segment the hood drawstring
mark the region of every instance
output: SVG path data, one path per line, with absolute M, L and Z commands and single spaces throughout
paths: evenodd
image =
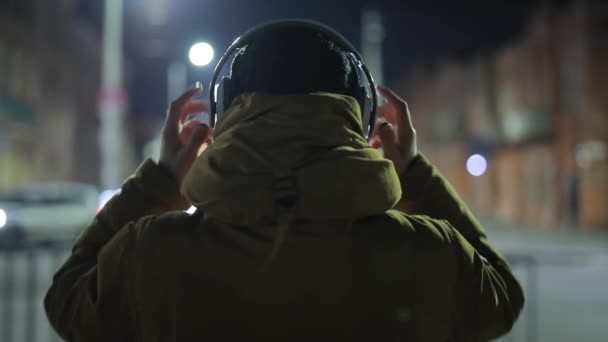
M 291 222 L 293 217 L 293 212 L 297 202 L 297 191 L 296 178 L 291 171 L 278 171 L 275 165 L 268 160 L 253 147 L 254 145 L 248 142 L 247 139 L 237 132 L 233 132 L 233 136 L 238 137 L 233 141 L 253 157 L 263 164 L 269 169 L 273 170 L 274 178 L 273 176 L 272 189 L 273 199 L 275 207 L 275 217 L 278 225 L 276 231 L 271 254 L 265 264 L 265 267 L 274 259 L 286 237 Z
M 275 176 L 273 180 L 272 190 L 275 207 L 275 216 L 277 220 L 277 225 L 272 250 L 270 254 L 262 265 L 261 270 L 263 272 L 267 271 L 271 263 L 278 253 L 288 234 L 289 226 L 292 222 L 294 209 L 297 202 L 297 189 L 294 175 L 288 175 L 286 176 Z
M 279 176 L 274 178 L 272 187 L 273 197 L 276 209 L 276 217 L 279 224 L 289 223 L 291 218 L 291 213 L 297 202 L 297 189 L 295 176 L 291 175 Z
M 276 216 L 278 224 L 272 252 L 270 256 L 271 261 L 277 254 L 280 247 L 283 243 L 287 235 L 289 226 L 291 223 L 293 215 L 293 210 L 297 202 L 297 189 L 294 175 L 287 175 L 289 176 L 275 177 L 273 183 L 273 194 L 276 211 Z

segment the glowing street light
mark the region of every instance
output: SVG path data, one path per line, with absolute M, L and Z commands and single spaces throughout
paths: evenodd
M 207 43 L 203 42 L 198 42 L 191 47 L 189 51 L 189 59 L 192 64 L 200 67 L 208 65 L 213 59 L 214 55 L 214 51 L 211 45 Z

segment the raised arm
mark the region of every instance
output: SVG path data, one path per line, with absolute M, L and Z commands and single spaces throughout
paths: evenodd
M 107 203 L 77 240 L 68 259 L 53 277 L 53 281 L 44 301 L 45 310 L 52 326 L 66 341 L 135 341 L 133 319 L 133 293 L 131 287 L 133 276 L 133 256 L 136 246 L 136 232 L 138 227 L 146 224 L 145 216 L 186 209 L 189 205 L 179 192 L 180 180 L 189 169 L 201 146 L 210 136 L 210 129 L 202 125 L 190 130 L 180 130 L 181 122 L 187 114 L 207 109 L 205 104 L 190 101 L 201 89 L 192 89 L 184 94 L 171 105 L 163 133 L 163 144 L 159 164 L 149 160 L 143 163 L 134 174 L 125 181 L 120 194 Z
M 407 104 L 388 88 L 378 88 L 387 101 L 387 105 L 379 109 L 379 115 L 388 121 L 379 123 L 377 129 L 377 139 L 371 140 L 373 144 L 381 145 L 387 158 L 392 160 L 400 176 L 403 196 L 397 208 L 409 215 L 425 215 L 437 222 L 452 235 L 451 243 L 459 274 L 455 293 L 456 299 L 454 318 L 458 329 L 454 332 L 458 340 L 474 341 L 485 340 L 501 335 L 509 331 L 521 311 L 524 301 L 523 291 L 519 283 L 512 273 L 504 257 L 490 245 L 482 226 L 449 183 L 433 165 L 417 151 L 416 134 Z
M 506 260 L 489 242 L 482 226 L 443 176 L 424 156 L 420 155 L 413 162 L 401 178 L 404 196 L 400 205 L 408 214 L 425 215 L 440 221 L 445 230 L 451 231 L 452 238 L 450 242 L 453 248 L 455 261 L 458 269 L 458 279 L 455 290 L 455 302 L 453 316 L 457 329 L 454 333 L 461 341 L 483 341 L 502 335 L 510 330 L 522 310 L 524 302 L 524 294 L 522 288 L 510 269 Z

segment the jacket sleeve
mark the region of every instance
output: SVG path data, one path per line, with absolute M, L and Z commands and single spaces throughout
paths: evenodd
M 187 208 L 188 204 L 180 194 L 177 183 L 167 171 L 150 160 L 146 160 L 135 173 L 124 182 L 120 193 L 107 203 L 77 240 L 68 259 L 56 273 L 44 300 L 44 306 L 50 323 L 65 341 L 130 341 L 135 340 L 132 281 L 134 276 L 132 267 L 135 244 L 135 229 L 146 222 L 142 217 L 174 210 Z
M 455 334 L 456 340 L 471 341 L 484 341 L 504 334 L 510 330 L 522 310 L 524 302 L 524 294 L 521 286 L 511 271 L 505 258 L 495 249 L 490 244 L 482 226 L 443 176 L 424 156 L 420 155 L 415 159 L 401 178 L 403 196 L 397 207 L 408 214 L 426 215 L 443 221 L 444 228 L 450 232 L 457 274 L 457 281 L 454 294 L 455 302 L 453 315 L 456 328 Z

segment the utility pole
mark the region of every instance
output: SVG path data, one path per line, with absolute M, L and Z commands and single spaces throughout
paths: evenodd
M 99 99 L 99 107 L 100 125 L 99 140 L 101 156 L 101 184 L 105 189 L 114 188 L 120 185 L 123 179 L 125 149 L 127 149 L 124 124 L 125 110 L 125 91 L 123 85 L 123 57 L 122 53 L 123 25 L 123 0 L 105 0 L 103 30 L 101 72 L 101 89 Z
M 372 76 L 377 84 L 383 84 L 383 61 L 382 46 L 385 36 L 385 32 L 381 13 L 377 10 L 364 10 L 362 15 L 361 50 L 362 56 Z

